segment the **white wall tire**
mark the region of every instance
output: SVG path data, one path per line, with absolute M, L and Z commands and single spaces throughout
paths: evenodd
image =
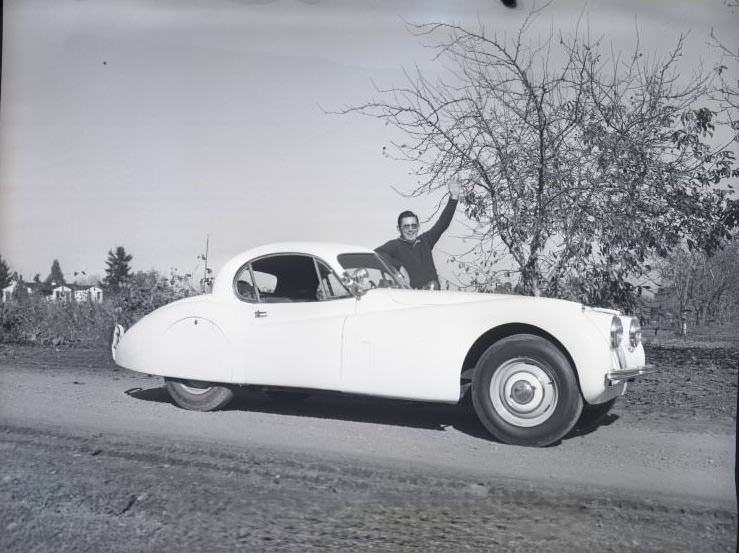
M 550 341 L 538 336 L 526 334 L 517 334 L 503 339 L 490 346 L 478 362 L 472 384 L 472 399 L 475 410 L 481 422 L 494 437 L 505 443 L 528 446 L 546 446 L 556 442 L 570 432 L 577 422 L 584 407 L 574 369 L 562 351 Z
M 209 411 L 221 409 L 232 400 L 234 394 L 231 388 L 213 383 L 165 378 L 165 384 L 168 392 L 177 405 L 188 410 L 205 411 Z

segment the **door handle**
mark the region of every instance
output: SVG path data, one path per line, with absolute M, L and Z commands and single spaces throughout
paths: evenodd
M 255 318 L 262 318 L 267 316 L 267 312 L 265 311 L 257 310 L 254 312 Z

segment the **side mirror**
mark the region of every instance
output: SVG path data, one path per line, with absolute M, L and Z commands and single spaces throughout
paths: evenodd
M 354 295 L 359 298 L 366 293 L 368 288 L 367 282 L 369 278 L 369 274 L 366 268 L 359 268 L 355 269 L 350 269 L 343 272 L 341 278 L 342 282 L 350 291 Z

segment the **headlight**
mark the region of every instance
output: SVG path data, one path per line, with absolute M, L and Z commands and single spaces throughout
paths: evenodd
M 611 339 L 611 344 L 614 349 L 619 347 L 621 343 L 623 336 L 623 327 L 620 318 L 617 316 L 612 317 L 610 333 Z
M 640 322 L 637 317 L 632 317 L 630 322 L 629 333 L 629 343 L 632 348 L 636 348 L 641 342 L 642 338 L 642 332 Z

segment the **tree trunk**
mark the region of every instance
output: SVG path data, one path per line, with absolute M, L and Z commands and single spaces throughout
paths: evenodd
M 522 270 L 521 282 L 522 294 L 527 295 L 540 296 L 541 292 L 540 287 L 538 270 L 536 257 L 531 257 L 523 267 Z

